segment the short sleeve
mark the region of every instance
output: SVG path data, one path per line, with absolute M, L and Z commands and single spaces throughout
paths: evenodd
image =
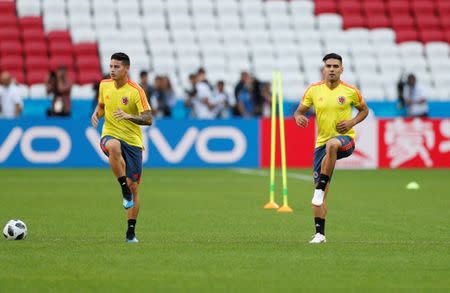
M 310 86 L 305 92 L 302 98 L 301 103 L 303 105 L 307 107 L 309 107 L 313 104 L 312 93 L 312 87 Z
M 98 104 L 104 104 L 103 89 L 103 82 L 101 82 L 99 86 L 99 94 L 97 98 L 98 100 Z
M 358 89 L 354 88 L 354 93 L 352 98 L 352 102 L 354 106 L 358 106 L 362 103 L 363 99 L 361 93 Z
M 139 113 L 146 111 L 151 110 L 151 108 L 147 99 L 147 97 L 143 89 L 139 87 L 138 86 L 136 93 L 135 101 Z

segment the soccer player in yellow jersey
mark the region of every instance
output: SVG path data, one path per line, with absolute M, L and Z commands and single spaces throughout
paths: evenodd
M 325 243 L 325 220 L 327 212 L 326 199 L 332 174 L 335 166 L 336 160 L 350 156 L 355 148 L 354 140 L 355 136 L 354 126 L 365 119 L 368 114 L 368 108 L 359 91 L 354 87 L 347 84 L 339 79 L 343 71 L 342 57 L 334 53 L 326 55 L 323 59 L 324 65 L 323 70 L 324 80 L 320 82 L 312 84 L 305 92 L 301 102 L 294 115 L 295 120 L 297 125 L 301 127 L 308 127 L 308 118 L 304 115 L 313 104 L 315 109 L 318 132 L 314 154 L 314 173 L 315 191 L 312 200 L 316 233 L 310 243 Z M 352 108 L 355 107 L 358 111 L 357 115 L 352 119 Z
M 138 185 L 140 181 L 142 170 L 142 151 L 143 147 L 142 134 L 140 125 L 151 125 L 153 121 L 151 109 L 144 91 L 139 85 L 128 79 L 128 73 L 130 66 L 130 59 L 125 53 L 115 53 L 111 56 L 110 65 L 110 73 L 111 79 L 106 79 L 101 81 L 99 89 L 98 104 L 91 118 L 92 126 L 97 127 L 100 118 L 104 116 L 105 120 L 103 127 L 100 144 L 103 151 L 109 158 L 109 164 L 121 187 L 124 207 L 127 211 L 128 226 L 126 237 L 126 242 L 138 242 L 135 233 L 135 226 L 139 211 Z

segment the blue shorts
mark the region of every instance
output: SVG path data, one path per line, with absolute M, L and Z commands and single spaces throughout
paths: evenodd
M 105 155 L 109 157 L 109 154 L 106 148 L 106 143 L 111 139 L 116 139 L 121 143 L 121 148 L 122 156 L 125 162 L 126 168 L 126 176 L 131 179 L 135 182 L 139 183 L 141 178 L 142 170 L 142 149 L 139 147 L 130 145 L 122 140 L 116 138 L 111 136 L 105 135 L 107 136 L 102 137 L 100 141 L 100 146 Z
M 353 139 L 348 136 L 336 136 L 335 138 L 341 141 L 341 146 L 337 153 L 337 160 L 350 156 L 353 152 L 355 148 L 355 144 Z M 314 173 L 313 171 L 314 182 L 317 183 L 319 175 L 321 171 L 321 165 L 322 161 L 326 154 L 326 144 L 314 149 Z M 330 178 L 331 180 L 331 175 Z

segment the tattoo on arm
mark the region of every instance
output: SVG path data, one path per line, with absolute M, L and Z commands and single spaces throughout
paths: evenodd
M 152 125 L 153 119 L 152 113 L 151 110 L 147 110 L 145 111 L 140 113 L 140 115 L 136 116 L 134 115 L 127 119 L 134 123 L 140 125 Z

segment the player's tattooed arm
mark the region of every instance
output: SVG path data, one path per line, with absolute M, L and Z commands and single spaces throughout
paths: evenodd
M 153 121 L 152 111 L 151 110 L 147 110 L 143 112 L 140 113 L 140 115 L 132 115 L 125 112 L 119 108 L 118 110 L 113 113 L 113 117 L 119 121 L 124 120 L 128 120 L 136 124 L 141 125 L 152 125 Z

